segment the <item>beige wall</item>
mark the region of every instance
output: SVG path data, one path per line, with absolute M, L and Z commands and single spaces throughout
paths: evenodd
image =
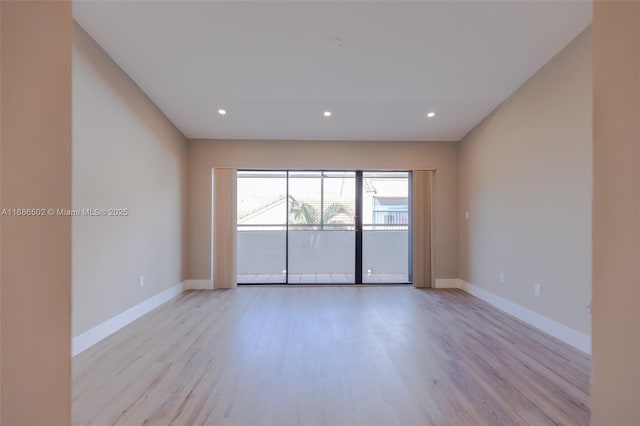
M 594 57 L 594 127 L 593 300 L 592 424 L 598 426 L 640 425 L 640 149 L 640 2 L 596 2 L 593 21 Z
M 591 235 L 592 145 L 591 34 L 588 28 L 527 82 L 460 142 L 459 256 L 460 278 L 464 280 L 586 334 L 590 333 L 591 316 L 587 308 L 591 299 Z M 533 296 L 533 282 L 542 283 L 541 297 Z M 500 283 L 499 275 L 505 272 L 506 283 Z M 465 220 L 465 211 L 470 211 L 470 220 Z
M 0 5 L 1 57 L 0 83 L 2 120 L 1 124 L 0 207 L 4 209 L 23 208 L 69 208 L 71 204 L 71 12 L 69 2 L 18 2 L 2 1 Z M 21 217 L 1 216 L 1 250 L 0 267 L 1 319 L 0 422 L 4 425 L 65 425 L 70 423 L 70 328 L 71 222 L 68 217 Z
M 189 279 L 211 279 L 211 169 L 217 167 L 279 169 L 401 169 L 436 169 L 436 211 L 435 216 L 436 278 L 457 278 L 457 224 L 456 220 L 457 204 L 457 144 L 453 142 L 379 142 L 351 141 L 347 142 L 305 141 L 293 141 L 189 140 L 188 145 L 189 183 Z
M 2 182 L 1 178 L 2 174 L 2 122 L 2 104 L 4 103 L 2 93 L 2 55 L 1 53 L 3 49 L 2 46 L 2 6 L 0 3 L 0 208 L 3 208 L 2 199 Z M 3 421 L 2 420 L 2 386 L 3 388 L 2 379 L 2 328 L 2 282 L 1 278 L 2 266 L 2 221 L 0 217 L 0 426 L 2 426 Z
M 73 217 L 73 336 L 77 335 L 182 281 L 185 275 L 186 245 L 186 140 L 136 85 L 79 26 L 75 24 L 73 37 L 73 208 L 127 208 L 131 213 L 126 217 Z M 144 276 L 144 288 L 138 286 L 139 276 Z

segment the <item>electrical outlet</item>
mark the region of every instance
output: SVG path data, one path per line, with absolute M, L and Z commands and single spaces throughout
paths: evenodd
M 499 279 L 500 283 L 504 283 L 506 282 L 505 277 L 505 273 L 501 272 L 499 275 Z
M 468 220 L 470 219 L 470 213 L 469 211 L 465 211 L 465 219 Z
M 541 296 L 541 284 L 539 283 L 534 283 L 534 295 L 537 296 Z
M 144 278 L 145 277 L 141 276 L 139 278 L 139 286 L 140 288 L 144 287 Z

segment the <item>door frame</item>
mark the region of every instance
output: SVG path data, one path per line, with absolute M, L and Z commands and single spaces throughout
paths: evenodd
M 291 286 L 326 286 L 334 285 L 341 286 L 345 285 L 360 286 L 393 285 L 412 285 L 413 281 L 413 181 L 411 170 L 367 169 L 262 169 L 242 168 L 236 172 L 285 172 L 286 186 L 286 192 L 285 196 L 286 204 L 285 235 L 285 283 L 263 283 L 259 282 L 249 283 L 237 283 L 237 285 L 280 286 L 284 285 Z M 289 283 L 289 211 L 290 207 L 289 188 L 290 172 L 319 172 L 322 180 L 324 172 L 340 172 L 355 173 L 355 212 L 354 217 L 355 251 L 354 255 L 355 265 L 355 278 L 353 283 L 321 283 Z M 395 283 L 363 283 L 363 236 L 364 232 L 362 219 L 363 209 L 363 201 L 364 173 L 408 173 L 408 222 L 407 226 L 408 240 L 407 254 L 408 258 L 408 281 Z M 322 183 L 321 179 L 321 197 L 324 197 Z

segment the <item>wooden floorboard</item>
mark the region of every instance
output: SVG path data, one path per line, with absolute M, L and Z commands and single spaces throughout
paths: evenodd
M 408 286 L 360 287 L 245 287 L 232 290 L 188 291 L 75 357 L 73 361 L 73 423 L 77 425 L 336 425 L 588 425 L 590 358 L 569 346 L 538 331 L 460 290 L 419 290 Z

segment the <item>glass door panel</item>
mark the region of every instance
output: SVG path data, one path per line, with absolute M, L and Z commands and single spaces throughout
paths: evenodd
M 237 267 L 239 284 L 383 284 L 411 282 L 410 221 L 410 172 L 314 171 L 238 171 L 237 178 Z
M 289 284 L 314 284 L 355 283 L 355 230 L 354 225 L 355 203 L 355 172 L 289 172 Z
M 410 283 L 409 231 L 410 222 L 409 207 L 409 172 L 363 172 L 363 191 L 362 195 L 363 203 L 362 213 L 363 217 L 362 283 Z
M 286 172 L 244 171 L 237 171 L 237 283 L 242 284 L 260 283 L 265 284 L 279 284 L 286 283 L 286 264 L 287 176 Z

